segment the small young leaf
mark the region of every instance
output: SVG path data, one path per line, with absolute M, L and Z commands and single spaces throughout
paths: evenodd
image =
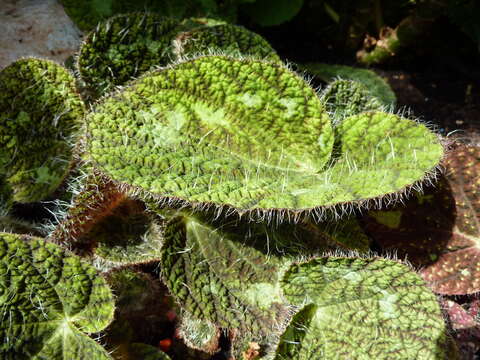
M 355 81 L 363 84 L 368 90 L 372 96 L 379 99 L 382 105 L 389 108 L 395 106 L 396 100 L 395 94 L 385 80 L 374 72 L 370 70 L 341 65 L 332 65 L 320 63 L 311 63 L 301 66 L 306 70 L 315 76 L 326 82 L 331 82 L 337 78 Z
M 183 32 L 178 34 L 175 40 L 175 55 L 180 58 L 200 54 L 204 54 L 210 52 L 220 52 L 232 55 L 243 56 L 253 56 L 263 60 L 275 62 L 280 62 L 280 58 L 275 51 L 266 40 L 259 35 L 252 32 L 242 27 L 229 24 L 220 24 L 212 26 L 198 27 L 190 31 Z
M 32 202 L 41 200 L 49 196 L 65 178 L 70 165 L 75 134 L 79 127 L 84 114 L 84 106 L 76 91 L 74 78 L 65 68 L 51 61 L 30 58 L 17 61 L 0 71 L 0 165 L 6 173 L 7 180 L 14 192 L 14 200 L 18 202 Z
M 4 339 L 0 347 L 0 358 L 5 359 L 53 359 L 112 359 L 104 349 L 86 334 L 102 331 L 113 319 L 114 305 L 112 293 L 104 280 L 93 267 L 81 261 L 78 257 L 63 251 L 60 247 L 37 238 L 0 232 L 0 303 L 2 303 L 0 322 L 0 338 Z
M 197 349 L 209 354 L 214 354 L 220 350 L 219 338 L 221 333 L 218 327 L 207 320 L 199 320 L 192 317 L 188 312 L 184 312 L 181 322 L 177 331 L 179 335 L 185 342 L 188 347 L 195 349 Z
M 277 353 L 277 359 L 374 359 L 388 359 L 459 358 L 456 350 L 447 334 L 447 328 L 435 295 L 426 287 L 424 281 L 406 265 L 390 260 L 378 258 L 365 259 L 359 258 L 324 257 L 313 259 L 305 263 L 293 265 L 285 274 L 282 281 L 282 287 L 285 295 L 289 301 L 300 306 L 308 305 L 294 317 L 291 324 L 282 336 Z
M 368 111 L 382 110 L 383 106 L 377 98 L 372 96 L 370 92 L 365 86 L 358 82 L 350 80 L 334 80 L 321 92 L 321 98 L 325 105 L 328 112 L 333 114 L 334 122 L 340 122 L 343 118 L 363 112 Z

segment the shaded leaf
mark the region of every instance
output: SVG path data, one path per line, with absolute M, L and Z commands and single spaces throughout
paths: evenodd
M 74 252 L 83 255 L 99 257 L 106 267 L 127 264 L 142 262 L 159 259 L 162 238 L 161 233 L 161 225 L 154 215 L 147 213 L 143 202 L 136 200 L 118 188 L 116 184 L 93 171 L 83 179 L 80 189 L 76 193 L 63 218 L 56 226 L 50 235 L 52 241 L 66 245 Z
M 4 340 L 0 348 L 1 359 L 79 359 L 83 358 L 110 359 L 108 353 L 98 344 L 85 334 L 102 331 L 113 319 L 114 303 L 112 294 L 104 280 L 93 267 L 83 262 L 77 257 L 67 253 L 57 246 L 37 238 L 6 233 L 0 233 L 0 297 L 2 315 L 0 325 L 0 337 Z
M 116 307 L 114 320 L 105 331 L 105 337 L 106 347 L 111 350 L 114 358 L 129 359 L 144 359 L 138 355 L 142 350 L 154 359 L 163 356 L 157 348 L 134 345 L 141 342 L 153 344 L 158 343 L 159 340 L 171 335 L 172 322 L 177 314 L 173 302 L 166 289 L 160 282 L 158 278 L 154 278 L 148 274 L 141 272 L 130 267 L 111 269 L 106 275 L 106 279 L 116 295 Z
M 275 336 L 275 331 L 288 314 L 286 306 L 277 286 L 282 266 L 280 258 L 267 256 L 259 250 L 245 244 L 241 234 L 216 227 L 191 215 L 174 217 L 167 226 L 161 260 L 163 280 L 180 306 L 188 312 L 193 319 L 209 322 L 222 328 L 235 330 L 238 334 L 234 349 L 234 353 L 250 341 L 256 340 L 264 345 L 270 344 L 268 340 Z M 267 243 L 262 238 L 260 243 Z
M 394 107 L 396 103 L 396 99 L 395 94 L 384 79 L 371 70 L 341 65 L 335 65 L 320 63 L 310 63 L 301 66 L 306 70 L 322 80 L 329 83 L 338 78 L 346 80 L 352 80 L 363 84 L 368 90 L 373 97 L 378 98 L 383 106 L 388 107 Z
M 13 199 L 18 202 L 32 202 L 45 199 L 59 186 L 66 176 L 70 166 L 75 135 L 81 123 L 84 113 L 84 106 L 76 91 L 74 78 L 65 68 L 51 61 L 31 58 L 16 61 L 0 71 L 0 167 L 6 172 L 6 180 L 14 192 Z
M 254 21 L 263 26 L 269 26 L 278 25 L 291 19 L 299 12 L 303 5 L 303 0 L 257 0 L 251 4 L 247 4 L 242 7 L 242 10 L 248 14 Z

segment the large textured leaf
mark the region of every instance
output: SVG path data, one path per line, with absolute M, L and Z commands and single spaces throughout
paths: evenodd
M 150 69 L 153 65 L 164 66 L 170 62 L 172 55 L 172 43 L 180 21 L 163 17 L 157 14 L 135 13 L 133 14 L 119 15 L 99 24 L 87 37 L 80 50 L 78 61 L 78 68 L 82 79 L 90 89 L 98 95 L 110 90 L 116 85 L 120 85 Z
M 350 220 L 345 227 L 305 222 L 294 225 L 286 223 L 278 225 L 266 225 L 262 223 L 252 223 L 234 216 L 213 220 L 211 214 L 193 215 L 183 212 L 171 220 L 166 227 L 165 242 L 162 249 L 162 267 L 164 280 L 180 306 L 186 310 L 188 318 L 181 330 L 187 343 L 194 343 L 196 348 L 204 348 L 209 351 L 216 349 L 215 326 L 229 329 L 236 332 L 234 344 L 234 352 L 247 345 L 250 340 L 261 344 L 262 351 L 268 351 L 270 345 L 286 317 L 284 300 L 279 292 L 279 281 L 281 274 L 294 259 L 331 248 L 337 244 L 364 245 L 361 232 L 357 231 L 354 223 Z M 194 325 L 201 330 L 202 334 L 193 332 Z M 356 239 L 345 240 L 349 235 L 356 236 Z
M 422 179 L 436 166 L 444 151 L 436 136 L 424 126 L 391 114 L 367 113 L 346 118 L 337 129 L 340 154 L 330 163 L 334 137 L 329 118 L 315 92 L 303 80 L 282 65 L 245 59 L 241 60 L 220 56 L 205 56 L 148 74 L 125 89 L 100 103 L 88 118 L 88 152 L 96 166 L 115 180 L 143 189 L 161 200 L 180 200 L 192 205 L 209 204 L 232 207 L 241 212 L 256 210 L 260 214 L 270 214 L 273 208 L 300 212 L 315 209 L 320 217 L 323 211 L 319 208 L 351 203 L 362 203 L 366 200 L 397 192 Z
M 308 305 L 296 315 L 282 337 L 277 353 L 277 359 L 448 359 L 457 359 L 457 354 L 447 333 L 447 328 L 435 295 L 426 287 L 424 281 L 406 265 L 390 260 L 378 258 L 365 259 L 359 258 L 325 257 L 313 259 L 303 264 L 293 265 L 286 273 L 282 281 L 282 288 L 287 299 L 296 305 Z
M 161 261 L 164 281 L 180 306 L 188 312 L 193 319 L 210 322 L 220 327 L 237 331 L 242 346 L 249 340 L 255 340 L 265 345 L 275 336 L 275 332 L 287 315 L 286 306 L 277 286 L 282 267 L 281 260 L 275 256 L 270 257 L 254 247 L 245 245 L 245 234 L 233 232 L 217 227 L 190 215 L 174 217 L 167 226 Z M 254 242 L 257 238 L 263 234 L 252 234 Z M 259 246 L 266 243 L 265 239 L 261 239 Z
M 366 231 L 386 249 L 398 249 L 399 254 L 405 255 L 417 265 L 424 266 L 422 274 L 434 291 L 444 294 L 470 294 L 480 291 L 480 228 L 479 223 L 480 199 L 479 195 L 480 147 L 472 145 L 458 145 L 449 154 L 445 161 L 445 177 L 433 188 L 428 189 L 424 195 L 417 195 L 407 202 L 405 206 L 398 206 L 387 211 L 371 212 L 367 219 Z
M 108 353 L 85 333 L 96 333 L 105 328 L 113 318 L 114 305 L 112 293 L 103 279 L 93 267 L 84 263 L 77 257 L 67 253 L 57 246 L 37 238 L 6 233 L 0 233 L 0 302 L 1 306 L 0 333 L 3 342 L 0 346 L 0 358 L 5 359 L 110 359 Z
M 56 189 L 65 177 L 69 167 L 72 155 L 73 137 L 79 126 L 84 113 L 84 106 L 75 89 L 75 80 L 67 70 L 54 62 L 30 58 L 20 60 L 8 66 L 0 72 L 0 168 L 5 169 L 8 182 L 14 191 L 14 200 L 20 202 L 31 202 L 44 199 Z
M 326 82 L 330 82 L 337 78 L 356 81 L 362 83 L 368 90 L 372 96 L 379 99 L 383 106 L 390 107 L 394 107 L 396 102 L 396 98 L 394 93 L 386 81 L 374 72 L 370 70 L 364 69 L 341 65 L 334 65 L 319 63 L 311 63 L 301 66 L 306 70 L 322 80 Z

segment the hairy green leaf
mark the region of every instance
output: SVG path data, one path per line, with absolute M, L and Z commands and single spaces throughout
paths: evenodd
M 336 130 L 340 154 L 331 160 L 334 137 L 330 120 L 315 92 L 305 81 L 280 64 L 218 56 L 205 56 L 148 74 L 120 92 L 102 101 L 88 117 L 88 152 L 95 165 L 113 179 L 146 191 L 158 199 L 185 202 L 193 206 L 212 205 L 232 207 L 241 213 L 255 210 L 260 214 L 272 214 L 271 210 L 302 212 L 313 210 L 321 218 L 324 208 L 355 203 L 399 192 L 425 177 L 437 164 L 443 154 L 443 149 L 437 137 L 421 124 L 386 113 L 365 113 L 346 118 Z
M 365 258 L 323 257 L 313 259 L 305 263 L 293 265 L 283 277 L 282 286 L 285 295 L 289 301 L 300 306 L 308 305 L 296 315 L 281 338 L 276 359 L 411 359 L 444 358 L 455 359 L 458 355 L 447 333 L 447 328 L 435 295 L 426 287 L 424 281 L 406 265 L 390 260 L 378 258 Z
M 396 102 L 395 94 L 385 80 L 374 72 L 370 70 L 364 69 L 341 65 L 334 65 L 319 63 L 308 63 L 301 67 L 317 77 L 326 82 L 331 82 L 338 78 L 348 80 L 356 81 L 363 84 L 368 90 L 373 97 L 378 98 L 383 106 L 390 107 L 394 107 Z
M 205 322 L 210 322 L 219 327 L 236 331 L 238 336 L 234 346 L 235 350 L 254 340 L 265 345 L 275 336 L 277 327 L 287 318 L 287 310 L 278 285 L 279 274 L 284 266 L 280 258 L 267 255 L 262 251 L 246 244 L 245 234 L 232 231 L 227 225 L 226 229 L 218 228 L 197 217 L 179 215 L 171 220 L 167 226 L 163 248 L 161 262 L 164 281 L 180 306 L 190 314 L 192 318 Z M 260 245 L 267 243 L 264 233 L 262 239 L 256 239 L 263 234 L 251 234 Z
M 71 160 L 75 133 L 79 127 L 84 114 L 84 106 L 76 91 L 74 78 L 65 68 L 51 61 L 29 58 L 19 60 L 0 71 L 0 165 L 6 173 L 7 180 L 14 192 L 14 200 L 18 202 L 32 202 L 42 200 L 51 194 L 60 184 L 68 172 Z
M 101 23 L 88 35 L 80 50 L 77 66 L 82 79 L 90 90 L 98 96 L 111 89 L 116 85 L 120 85 L 150 69 L 154 65 L 163 66 L 169 63 L 173 54 L 171 44 L 178 30 L 179 21 L 163 17 L 157 14 L 135 13 L 116 16 Z
M 180 58 L 200 54 L 204 54 L 210 52 L 220 52 L 233 55 L 242 56 L 251 56 L 268 61 L 276 62 L 280 62 L 280 59 L 275 51 L 266 40 L 259 35 L 252 32 L 243 27 L 229 24 L 221 24 L 212 26 L 198 27 L 190 31 L 182 32 L 177 35 L 175 41 L 175 55 Z
M 5 359 L 110 359 L 108 353 L 98 344 L 85 334 L 99 332 L 107 326 L 113 318 L 114 304 L 112 293 L 104 280 L 93 267 L 81 261 L 78 257 L 63 251 L 60 247 L 37 238 L 6 233 L 0 233 L 0 299 L 1 307 L 0 336 L 4 341 L 0 346 L 0 358 Z

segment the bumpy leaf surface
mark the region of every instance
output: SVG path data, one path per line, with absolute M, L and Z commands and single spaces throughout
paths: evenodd
M 92 248 L 93 244 L 87 236 L 98 223 L 107 216 L 111 214 L 128 196 L 119 190 L 114 182 L 93 171 L 87 174 L 81 182 L 79 191 L 72 200 L 64 217 L 49 236 L 52 241 L 69 247 L 75 252 L 80 254 L 84 251 Z
M 358 114 L 367 111 L 382 110 L 383 106 L 377 98 L 372 96 L 368 89 L 365 86 L 358 82 L 349 80 L 335 80 L 321 92 L 321 97 L 325 104 L 326 110 L 333 114 L 334 121 L 340 121 L 345 117 Z
M 83 262 L 77 257 L 67 253 L 57 246 L 37 238 L 6 233 L 0 233 L 0 300 L 1 305 L 0 338 L 4 339 L 0 347 L 1 359 L 110 359 L 108 353 L 85 333 L 101 332 L 113 318 L 114 303 L 112 294 L 104 280 L 93 267 Z
M 266 40 L 259 35 L 242 27 L 229 24 L 219 24 L 219 25 L 199 27 L 190 31 L 180 33 L 176 36 L 175 43 L 175 53 L 178 58 L 187 57 L 198 54 L 204 54 L 210 52 L 220 52 L 229 54 L 253 56 L 267 61 L 280 62 L 280 59 L 274 50 Z
M 308 71 L 325 82 L 330 82 L 337 78 L 356 81 L 361 83 L 368 89 L 372 96 L 377 98 L 380 100 L 381 104 L 387 107 L 395 106 L 396 98 L 394 93 L 386 81 L 371 70 L 357 68 L 341 65 L 334 65 L 319 63 L 312 63 L 302 66 Z
M 157 14 L 135 13 L 133 14 L 119 15 L 99 24 L 94 31 L 89 34 L 80 50 L 78 61 L 78 67 L 81 77 L 88 87 L 98 95 L 112 89 L 116 85 L 120 85 L 150 69 L 153 65 L 162 66 L 168 64 L 172 56 L 172 43 L 180 21 L 163 17 Z
M 399 254 L 405 255 L 417 265 L 423 266 L 422 275 L 435 292 L 446 294 L 470 294 L 480 291 L 480 227 L 479 223 L 480 203 L 480 147 L 471 145 L 458 145 L 448 156 L 445 161 L 445 177 L 433 188 L 428 189 L 424 195 L 417 195 L 407 202 L 405 207 L 398 206 L 387 211 L 371 212 L 367 219 L 366 231 L 386 249 L 398 249 Z
M 355 258 L 326 257 L 313 259 L 305 263 L 294 265 L 286 272 L 282 281 L 282 286 L 285 296 L 293 303 L 301 306 L 306 305 L 294 318 L 282 337 L 277 353 L 277 359 L 455 359 L 457 355 L 448 334 L 436 296 L 425 286 L 424 281 L 408 267 L 398 262 L 379 258 L 366 259 Z
M 437 138 L 422 125 L 385 113 L 366 113 L 346 118 L 337 129 L 337 140 L 341 154 L 330 162 L 334 138 L 329 118 L 315 92 L 303 80 L 282 65 L 250 60 L 242 60 L 219 56 L 206 56 L 149 74 L 113 96 L 104 100 L 88 118 L 88 151 L 97 167 L 115 180 L 143 189 L 160 199 L 182 200 L 193 205 L 213 204 L 219 206 L 227 205 L 241 212 L 256 210 L 261 214 L 273 209 L 305 211 L 373 198 L 400 191 L 423 177 L 436 166 L 443 153 L 443 149 Z
M 14 191 L 14 200 L 20 202 L 30 202 L 42 200 L 58 187 L 68 171 L 72 154 L 73 137 L 79 126 L 84 113 L 84 106 L 75 89 L 75 79 L 66 69 L 51 61 L 35 59 L 22 59 L 8 66 L 0 72 L 0 166 L 5 169 L 8 182 Z
M 281 262 L 275 257 L 269 258 L 261 251 L 243 244 L 241 235 L 222 230 L 192 216 L 177 216 L 167 225 L 161 260 L 164 280 L 179 304 L 196 319 L 207 320 L 221 327 L 239 330 L 243 333 L 264 336 L 272 335 L 273 330 L 277 324 L 272 308 L 280 307 L 282 300 L 275 285 L 278 280 L 278 273 Z

